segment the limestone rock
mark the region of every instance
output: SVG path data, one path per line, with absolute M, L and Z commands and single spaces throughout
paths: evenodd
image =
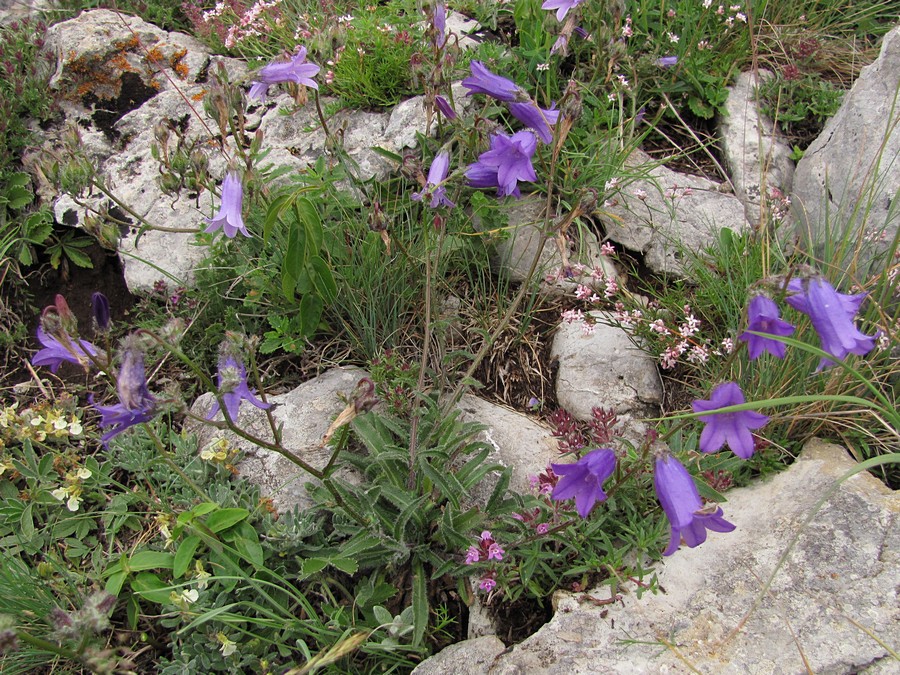
M 339 394 L 351 395 L 359 379 L 366 376 L 365 371 L 353 368 L 334 368 L 315 378 L 302 384 L 287 394 L 267 397 L 269 401 L 275 404 L 271 411 L 277 424 L 283 424 L 282 443 L 289 450 L 317 469 L 324 467 L 331 455 L 333 449 L 320 443 L 332 420 L 346 407 Z M 259 486 L 263 495 L 271 497 L 276 508 L 284 513 L 296 507 L 302 509 L 313 505 L 304 484 L 315 480 L 292 462 L 279 454 L 260 447 L 229 432 L 198 424 L 191 427 L 198 435 L 201 451 L 222 437 L 245 454 L 237 468 L 241 477 Z M 265 412 L 245 403 L 241 408 L 239 418 L 240 426 L 260 438 L 271 441 L 273 437 Z M 195 403 L 191 411 L 200 416 L 205 416 L 211 408 L 214 399 L 212 394 L 204 394 Z M 338 476 L 346 480 L 357 481 L 358 475 L 339 471 Z
M 504 643 L 495 636 L 484 636 L 458 643 L 446 648 L 436 655 L 426 660 L 413 670 L 413 675 L 445 675 L 451 673 L 455 675 L 480 675 L 488 672 L 491 665 L 495 659 L 505 648 Z
M 575 247 L 568 241 L 565 246 L 566 254 L 570 268 L 567 273 L 561 271 L 563 261 L 555 238 L 549 238 L 544 233 L 544 220 L 545 200 L 538 196 L 526 196 L 519 200 L 508 199 L 505 210 L 509 229 L 495 237 L 491 259 L 492 267 L 499 273 L 506 275 L 513 282 L 524 282 L 532 261 L 541 245 L 541 257 L 535 272 L 535 278 L 542 281 L 542 291 L 553 294 L 571 294 L 579 283 L 596 288 L 602 293 L 602 284 L 598 286 L 597 275 L 591 276 L 592 270 L 599 270 L 604 278 L 616 278 L 617 270 L 608 257 L 601 254 L 597 236 L 588 231 L 579 232 L 580 245 Z M 473 220 L 474 228 L 485 232 L 486 226 L 477 215 Z M 561 218 L 555 218 L 553 222 L 558 223 Z
M 629 171 L 643 172 L 641 177 L 623 186 L 607 199 L 608 203 L 599 214 L 609 238 L 636 252 L 644 253 L 647 267 L 658 273 L 680 274 L 684 268 L 684 252 L 698 253 L 715 241 L 719 231 L 726 227 L 740 233 L 748 226 L 740 200 L 723 185 L 706 179 L 676 172 L 655 163 L 642 151 L 634 151 L 626 163 Z
M 736 195 L 744 205 L 746 217 L 749 222 L 755 224 L 760 222 L 760 210 L 764 197 L 770 194 L 789 195 L 794 170 L 790 147 L 783 138 L 772 121 L 761 113 L 756 94 L 760 78 L 765 79 L 773 76 L 769 71 L 759 70 L 758 75 L 752 72 L 742 72 L 731 87 L 725 105 L 727 114 L 718 120 L 718 128 L 722 141 L 722 148 Z
M 883 646 L 900 643 L 900 526 L 900 496 L 865 472 L 832 487 L 855 465 L 843 448 L 813 439 L 806 446 L 796 464 L 766 481 L 729 492 L 724 514 L 737 528 L 728 534 L 713 533 L 700 548 L 679 550 L 658 567 L 659 595 L 623 593 L 622 602 L 597 608 L 588 597 L 608 598 L 608 589 L 581 595 L 560 594 L 555 617 L 532 636 L 502 655 L 496 643 L 478 643 L 470 672 L 508 675 L 525 673 L 610 674 L 702 673 L 707 674 L 897 672 L 897 663 Z M 465 648 L 458 645 L 450 663 L 465 663 Z M 779 569 L 779 561 L 799 531 L 799 537 Z M 824 497 L 824 506 L 806 523 L 817 502 Z M 427 661 L 419 666 L 423 673 L 435 672 Z
M 559 404 L 579 419 L 590 420 L 592 407 L 612 408 L 625 421 L 630 417 L 652 417 L 658 415 L 662 396 L 662 387 L 654 359 L 636 347 L 624 329 L 604 323 L 611 320 L 611 315 L 603 312 L 590 312 L 597 320 L 593 334 L 586 335 L 578 324 L 562 323 L 555 336 L 551 350 L 551 358 L 559 362 L 556 391 Z
M 858 241 L 874 241 L 864 258 L 868 258 L 889 246 L 900 225 L 900 210 L 895 202 L 900 188 L 900 134 L 897 92 L 900 85 L 900 26 L 884 36 L 878 60 L 863 69 L 835 116 L 829 120 L 819 137 L 811 144 L 797 166 L 793 184 L 792 209 L 801 226 L 800 235 L 818 249 L 829 235 L 834 241 L 847 232 L 852 245 Z
M 550 462 L 569 461 L 559 459 L 558 445 L 549 428 L 524 414 L 501 405 L 484 400 L 472 395 L 464 395 L 458 405 L 464 421 L 474 421 L 489 427 L 478 437 L 496 450 L 496 457 L 490 459 L 512 468 L 512 474 L 509 489 L 514 492 L 529 492 L 531 488 L 530 477 L 540 474 Z

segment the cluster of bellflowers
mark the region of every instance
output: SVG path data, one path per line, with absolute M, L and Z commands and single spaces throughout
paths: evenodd
M 145 366 L 146 332 L 138 331 L 123 338 L 119 351 L 119 365 L 114 378 L 118 402 L 111 405 L 97 405 L 92 394 L 89 398 L 91 405 L 100 416 L 99 425 L 104 431 L 100 439 L 105 447 L 112 439 L 133 427 L 151 421 L 161 410 L 158 399 L 150 392 Z M 36 336 L 42 347 L 32 358 L 32 365 L 48 367 L 55 374 L 63 363 L 75 364 L 87 372 L 95 368 L 108 373 L 114 361 L 107 350 L 79 337 L 77 320 L 64 297 L 57 294 L 54 303 L 43 310 Z M 212 420 L 222 408 L 230 421 L 236 422 L 242 400 L 260 409 L 269 409 L 271 404 L 260 400 L 247 381 L 247 372 L 241 356 L 248 348 L 245 338 L 230 333 L 221 346 L 217 374 L 218 398 L 207 418 Z M 94 333 L 99 338 L 108 339 L 111 323 L 109 301 L 101 292 L 92 294 L 92 319 Z
M 821 349 L 830 356 L 821 358 L 817 372 L 852 354 L 862 356 L 874 349 L 877 336 L 864 335 L 854 323 L 866 293 L 846 294 L 838 292 L 828 280 L 815 273 L 782 283 L 782 294 L 787 305 L 808 316 L 819 338 Z M 735 526 L 726 520 L 720 506 L 704 503 L 688 470 L 661 442 L 654 446 L 653 481 L 657 497 L 670 524 L 670 539 L 663 555 L 672 555 L 682 543 L 692 548 L 705 542 L 708 531 L 724 533 L 734 530 Z M 729 381 L 714 386 L 709 399 L 693 400 L 692 411 L 703 426 L 698 443 L 699 451 L 706 454 L 717 453 L 726 447 L 744 461 L 752 456 L 757 446 L 753 433 L 766 425 L 770 417 L 754 410 L 720 411 L 747 403 L 738 383 Z M 576 512 L 586 519 L 596 504 L 607 500 L 604 484 L 616 471 L 617 457 L 612 448 L 599 448 L 587 452 L 572 464 L 551 464 L 552 474 L 561 477 L 552 489 L 551 499 L 558 501 L 574 499 Z M 779 306 L 770 295 L 761 292 L 753 295 L 747 307 L 747 329 L 737 338 L 747 345 L 749 359 L 756 360 L 766 353 L 776 358 L 785 359 L 787 345 L 780 339 L 792 335 L 796 328 L 781 317 Z

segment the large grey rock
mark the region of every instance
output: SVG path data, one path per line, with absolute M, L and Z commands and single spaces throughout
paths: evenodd
M 527 492 L 532 489 L 530 478 L 541 473 L 550 462 L 569 462 L 559 458 L 558 444 L 550 429 L 527 415 L 504 406 L 481 399 L 473 395 L 464 395 L 458 405 L 464 421 L 475 421 L 487 427 L 478 438 L 495 449 L 495 454 L 489 460 L 511 467 L 511 477 L 509 489 L 514 492 Z
M 742 202 L 730 190 L 728 186 L 702 178 L 676 172 L 657 164 L 642 151 L 634 151 L 626 163 L 628 173 L 639 173 L 639 177 L 608 196 L 607 202 L 598 213 L 609 238 L 633 251 L 643 253 L 648 267 L 659 273 L 679 274 L 683 272 L 685 254 L 700 252 L 715 241 L 719 231 L 726 227 L 739 233 L 748 227 Z
M 0 0 L 0 24 L 7 24 L 15 21 L 19 21 L 33 17 L 40 13 L 51 9 L 52 6 L 49 0 Z
M 842 105 L 798 163 L 793 185 L 792 210 L 799 222 L 801 236 L 818 249 L 829 236 L 835 242 L 846 233 L 852 250 L 857 242 L 871 241 L 863 258 L 870 261 L 875 251 L 889 246 L 900 225 L 900 203 L 897 199 L 900 188 L 900 134 L 900 109 L 898 95 L 900 88 L 900 26 L 884 36 L 879 56 L 875 62 L 861 70 L 859 77 L 844 98 Z
M 731 87 L 725 105 L 726 114 L 719 119 L 718 127 L 727 166 L 736 195 L 744 205 L 747 219 L 752 224 L 761 223 L 761 206 L 775 189 L 782 195 L 790 194 L 794 167 L 791 157 L 791 149 L 773 122 L 760 112 L 756 91 L 760 80 L 773 76 L 769 71 L 761 70 L 757 73 L 742 72 Z
M 898 663 L 886 651 L 900 643 L 900 526 L 900 497 L 867 473 L 858 474 L 829 493 L 839 479 L 855 465 L 842 448 L 813 439 L 793 466 L 767 481 L 729 492 L 724 515 L 737 526 L 733 533 L 713 534 L 700 548 L 680 550 L 659 567 L 657 595 L 624 593 L 621 602 L 598 607 L 588 599 L 609 597 L 606 589 L 581 595 L 559 594 L 555 617 L 539 631 L 504 654 L 498 644 L 478 643 L 479 666 L 467 672 L 509 675 L 526 673 L 581 674 L 648 674 L 665 673 L 742 674 L 898 672 Z M 806 523 L 817 502 L 825 496 L 824 506 Z M 465 662 L 460 648 L 453 656 L 453 663 Z M 425 661 L 420 672 L 434 672 Z
M 315 378 L 302 384 L 287 394 L 267 397 L 269 401 L 275 404 L 272 413 L 277 425 L 282 425 L 282 445 L 318 470 L 323 468 L 331 456 L 333 447 L 322 444 L 322 439 L 332 421 L 347 405 L 339 396 L 352 394 L 358 381 L 366 375 L 365 371 L 353 368 L 334 368 Z M 273 499 L 274 506 L 280 511 L 288 511 L 296 507 L 302 509 L 313 505 L 304 484 L 315 481 L 312 477 L 282 455 L 258 446 L 230 432 L 194 423 L 190 428 L 197 433 L 201 451 L 223 438 L 233 447 L 240 449 L 245 455 L 236 467 L 241 477 L 260 487 L 262 494 Z M 246 403 L 241 406 L 238 423 L 241 428 L 264 440 L 271 442 L 273 437 L 265 412 Z M 195 403 L 191 411 L 204 418 L 211 408 L 214 399 L 212 394 L 203 394 Z M 346 480 L 356 481 L 359 477 L 346 471 L 337 475 Z
M 465 641 L 449 646 L 436 655 L 426 660 L 413 670 L 413 675 L 480 675 L 488 672 L 495 659 L 505 648 L 504 643 L 495 636 L 484 636 Z
M 625 329 L 605 323 L 611 320 L 611 314 L 600 312 L 590 312 L 597 320 L 593 334 L 586 334 L 578 324 L 562 323 L 556 333 L 551 349 L 551 359 L 558 360 L 556 391 L 558 403 L 578 419 L 591 420 L 591 407 L 611 408 L 624 418 L 657 417 L 662 397 L 662 386 L 654 359 L 634 345 Z
M 603 291 L 603 279 L 616 279 L 617 271 L 611 260 L 602 254 L 596 235 L 588 231 L 579 231 L 572 225 L 574 236 L 563 243 L 568 270 L 562 270 L 564 263 L 557 237 L 548 235 L 544 228 L 546 200 L 539 196 L 527 196 L 518 200 L 508 199 L 504 205 L 504 212 L 507 217 L 507 229 L 502 232 L 491 232 L 494 236 L 491 258 L 492 268 L 512 281 L 521 283 L 527 279 L 531 264 L 540 247 L 540 258 L 535 273 L 535 279 L 541 280 L 541 291 L 552 294 L 571 294 L 579 283 Z M 487 233 L 487 226 L 477 215 L 473 220 L 474 228 Z M 549 229 L 561 222 L 561 217 L 550 218 Z

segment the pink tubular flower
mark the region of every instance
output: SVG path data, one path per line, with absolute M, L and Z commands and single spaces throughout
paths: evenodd
M 318 90 L 318 84 L 311 78 L 321 70 L 318 65 L 306 62 L 307 49 L 301 46 L 296 54 L 288 62 L 274 62 L 262 68 L 257 74 L 257 79 L 251 83 L 249 98 L 255 100 L 264 100 L 270 85 L 279 83 L 292 82 L 310 87 Z
M 480 590 L 490 593 L 497 585 L 495 579 L 489 576 L 481 579 L 479 585 Z
M 215 217 L 206 220 L 209 225 L 203 232 L 212 233 L 221 228 L 228 238 L 234 238 L 238 232 L 247 237 L 251 236 L 244 225 L 242 217 L 242 202 L 243 198 L 241 178 L 237 172 L 229 170 L 223 182 L 221 192 L 221 206 Z

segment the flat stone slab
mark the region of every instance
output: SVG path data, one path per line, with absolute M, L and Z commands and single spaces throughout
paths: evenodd
M 493 660 L 484 655 L 485 641 L 473 645 L 473 657 L 466 662 L 460 645 L 448 655 L 445 669 L 441 653 L 417 667 L 417 675 L 453 672 L 500 675 L 543 673 L 564 674 L 704 673 L 709 675 L 748 673 L 900 673 L 900 665 L 878 641 L 894 649 L 900 642 L 900 607 L 897 596 L 900 585 L 900 496 L 867 473 L 857 474 L 829 493 L 839 479 L 856 465 L 843 448 L 814 439 L 807 444 L 796 464 L 765 482 L 729 492 L 724 515 L 737 526 L 733 533 L 715 534 L 697 549 L 682 549 L 658 566 L 659 595 L 644 594 L 641 599 L 624 587 L 622 602 L 599 607 L 591 600 L 609 598 L 607 587 L 582 594 L 557 593 L 555 617 L 530 638 L 506 651 L 497 646 Z M 821 497 L 827 496 L 821 509 L 805 523 Z M 466 670 L 455 670 L 453 664 L 471 664 Z M 796 532 L 801 531 L 795 545 L 788 551 Z

